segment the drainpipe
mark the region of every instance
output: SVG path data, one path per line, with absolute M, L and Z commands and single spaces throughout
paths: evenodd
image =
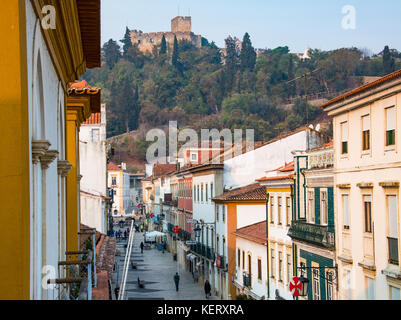
M 269 197 L 270 199 L 269 193 L 267 193 L 266 206 L 266 245 L 267 255 L 266 259 L 267 277 L 267 298 L 270 299 L 270 290 L 269 271 L 269 240 L 268 242 L 269 237 L 268 226 L 269 226 L 268 213 L 268 209 Z

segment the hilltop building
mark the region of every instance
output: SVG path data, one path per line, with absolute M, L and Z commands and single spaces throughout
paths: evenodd
M 166 41 L 168 49 L 173 48 L 174 40 L 176 36 L 178 41 L 187 41 L 192 42 L 193 45 L 200 48 L 202 43 L 202 35 L 195 35 L 192 31 L 192 22 L 190 16 L 177 16 L 171 20 L 171 32 L 158 32 L 144 33 L 140 30 L 131 30 L 130 34 L 132 45 L 136 44 L 141 52 L 145 53 L 148 52 L 152 53 L 155 45 L 156 46 L 160 45 L 164 34 Z

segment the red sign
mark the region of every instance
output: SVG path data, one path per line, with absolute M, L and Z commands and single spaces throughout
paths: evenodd
M 299 277 L 293 277 L 289 285 L 290 291 L 293 296 L 294 297 L 300 296 L 299 295 L 302 289 L 302 283 L 299 281 Z
M 138 209 L 141 209 L 141 205 L 139 203 L 137 206 Z
M 153 220 L 154 215 L 152 212 L 150 215 L 151 220 L 152 218 Z
M 173 229 L 173 230 L 177 235 L 180 230 L 181 230 L 178 226 L 177 224 Z

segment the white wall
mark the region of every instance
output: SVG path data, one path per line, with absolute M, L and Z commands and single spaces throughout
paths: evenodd
M 267 220 L 266 219 L 266 208 L 265 204 L 251 205 L 244 205 L 238 204 L 237 207 L 237 229 L 239 229 L 249 225 L 250 225 Z

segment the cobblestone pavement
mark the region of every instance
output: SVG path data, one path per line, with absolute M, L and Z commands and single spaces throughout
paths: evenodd
M 203 283 L 195 283 L 191 274 L 183 269 L 177 270 L 177 262 L 173 260 L 173 256 L 167 250 L 164 254 L 156 249 L 145 250 L 141 255 L 140 244 L 144 237 L 144 233 L 139 232 L 135 234 L 131 257 L 131 262 L 137 263 L 137 269 L 133 269 L 130 263 L 126 286 L 126 299 L 133 300 L 206 300 L 203 288 Z M 119 267 L 118 278 L 118 283 L 121 283 L 122 270 L 124 265 L 125 253 L 124 245 L 128 242 L 125 240 L 117 241 L 117 247 L 121 252 L 121 256 L 116 256 L 116 261 Z M 176 291 L 173 277 L 178 270 L 180 276 L 179 291 Z M 115 299 L 114 290 L 117 278 L 117 272 L 115 271 L 113 277 L 113 299 Z M 138 278 L 145 281 L 145 288 L 139 288 L 138 283 Z M 218 298 L 212 295 L 208 300 L 215 300 Z

